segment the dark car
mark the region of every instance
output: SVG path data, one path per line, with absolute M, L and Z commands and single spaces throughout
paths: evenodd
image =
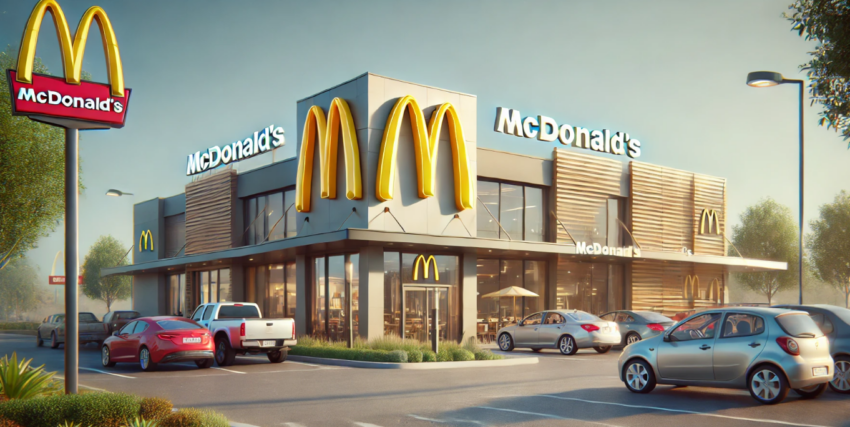
M 107 325 L 109 335 L 110 335 L 119 330 L 130 321 L 141 317 L 140 313 L 136 311 L 126 310 L 122 310 L 120 311 L 111 311 L 104 315 L 103 323 Z
M 41 347 L 45 340 L 49 339 L 51 348 L 58 348 L 59 345 L 65 342 L 65 314 L 55 314 L 44 319 L 42 324 L 37 328 L 37 346 Z M 79 343 L 84 344 L 92 342 L 99 343 L 103 342 L 108 335 L 106 325 L 97 319 L 93 313 L 85 312 L 78 313 L 79 319 Z
M 803 311 L 807 312 L 828 339 L 831 354 L 835 362 L 834 375 L 833 379 L 830 383 L 830 388 L 838 393 L 850 394 L 850 310 L 837 306 L 821 304 L 813 304 L 811 305 L 780 305 L 776 307 Z

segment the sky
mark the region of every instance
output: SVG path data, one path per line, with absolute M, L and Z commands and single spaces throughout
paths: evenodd
M 132 204 L 184 192 L 187 155 L 211 146 L 228 144 L 272 124 L 285 128 L 287 144 L 274 154 L 276 161 L 296 155 L 296 101 L 367 72 L 478 96 L 478 146 L 549 158 L 556 144 L 492 132 L 497 106 L 519 109 L 523 115 L 545 115 L 578 127 L 624 131 L 642 142 L 641 161 L 727 178 L 728 233 L 746 207 L 770 196 L 798 213 L 798 102 L 796 85 L 757 89 L 745 85 L 748 71 L 767 70 L 780 72 L 787 78 L 806 78 L 799 69 L 815 46 L 790 30 L 790 23 L 782 17 L 791 0 L 729 1 L 499 1 L 337 1 L 149 1 L 59 0 L 73 31 L 86 8 L 96 3 L 104 8 L 113 24 L 121 52 L 126 85 L 133 89 L 124 129 L 81 133 L 81 150 L 85 190 L 80 200 L 80 254 L 84 254 L 100 235 L 112 234 L 128 248 L 132 245 Z M 850 152 L 836 132 L 818 126 L 818 105 L 805 107 L 806 222 L 850 183 Z M 17 46 L 35 0 L 0 0 L 0 44 Z M 62 226 L 27 254 L 46 279 L 55 254 L 64 247 Z M 61 75 L 61 59 L 53 26 L 45 21 L 36 53 L 54 74 Z M 91 32 L 82 66 L 98 81 L 108 81 L 99 33 Z M 271 153 L 238 163 L 239 171 L 272 163 Z M 114 199 L 103 195 L 110 187 L 135 194 Z

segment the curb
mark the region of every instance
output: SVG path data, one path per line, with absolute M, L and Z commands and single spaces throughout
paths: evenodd
M 230 427 L 260 427 L 248 424 L 232 422 L 230 422 Z
M 38 331 L 32 330 L 0 330 L 0 333 L 9 334 L 22 335 L 26 335 L 35 336 L 37 332 Z
M 521 357 L 492 360 L 449 362 L 405 363 L 370 362 L 322 358 L 305 356 L 289 355 L 288 359 L 294 361 L 299 362 L 348 367 L 374 369 L 430 370 L 439 369 L 474 368 L 514 366 L 536 364 L 539 362 L 538 357 Z

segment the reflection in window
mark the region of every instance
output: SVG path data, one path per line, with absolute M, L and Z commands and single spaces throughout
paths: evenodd
M 559 265 L 559 274 L 556 292 L 555 309 L 582 310 L 596 315 L 603 314 L 615 309 L 623 309 L 625 291 L 623 265 L 613 264 L 566 262 Z
M 477 259 L 477 298 L 479 330 L 496 331 L 502 327 L 515 322 L 523 317 L 540 311 L 544 304 L 546 296 L 547 265 L 546 261 Z M 538 295 L 538 297 L 518 297 L 515 302 L 512 297 L 492 298 L 483 298 L 486 295 L 512 286 L 524 288 Z
M 264 317 L 271 318 L 294 318 L 296 307 L 296 293 L 295 262 L 290 262 L 282 264 L 275 264 L 256 267 L 250 267 L 246 269 L 246 293 L 250 291 L 260 292 L 258 303 L 262 308 Z
M 533 187 L 525 187 L 525 235 L 524 240 L 529 241 L 536 241 L 540 242 L 545 241 L 544 230 L 543 189 Z
M 295 190 L 289 190 L 284 192 L 276 192 L 244 199 L 244 218 L 245 244 L 252 245 L 274 240 L 282 239 L 286 237 L 293 237 L 297 235 L 296 224 L 296 216 L 294 208 Z
M 313 336 L 321 338 L 326 338 L 332 341 L 351 342 L 352 338 L 359 336 L 356 330 L 358 323 L 354 324 L 355 330 L 351 329 L 352 323 L 349 319 L 354 318 L 356 323 L 359 312 L 359 301 L 352 302 L 349 295 L 359 298 L 359 280 L 356 276 L 359 272 L 359 254 L 322 257 L 314 258 L 315 275 L 313 302 Z M 292 274 L 294 280 L 295 269 L 293 265 Z
M 359 254 L 351 254 L 346 262 L 346 279 L 350 287 L 350 293 L 351 297 L 350 304 L 351 310 L 350 320 L 352 331 L 352 337 L 355 339 L 359 338 Z
M 230 269 L 223 269 L 219 271 L 219 302 L 227 302 L 233 300 L 232 295 L 231 283 L 230 278 Z
M 168 305 L 170 314 L 174 316 L 183 316 L 185 312 L 185 307 L 186 283 L 185 274 L 176 274 L 174 275 L 170 275 L 168 279 L 169 287 L 169 301 Z
M 400 257 L 398 252 L 384 252 L 384 267 L 385 271 L 384 278 L 384 335 L 395 336 L 400 336 L 401 310 L 401 284 Z
M 296 308 L 296 266 L 295 262 L 285 263 L 286 296 L 286 313 L 285 317 L 291 318 L 295 318 Z
M 522 240 L 524 199 L 522 186 L 501 183 L 500 195 L 500 209 L 499 220 L 507 235 L 503 232 L 501 238 L 507 240 L 509 235 L 511 239 Z
M 326 294 L 325 267 L 325 257 L 319 257 L 315 259 L 313 303 L 313 336 L 320 338 L 326 338 L 326 313 L 325 309 L 326 303 L 325 298 Z
M 499 226 L 496 221 L 499 214 L 499 184 L 495 182 L 483 181 L 478 181 L 478 196 L 483 204 L 477 211 L 477 221 L 478 227 L 477 236 L 480 238 L 493 238 L 498 239 L 500 234 Z
M 517 240 L 538 241 L 546 241 L 544 193 L 541 188 L 488 181 L 478 180 L 478 194 L 483 204 L 478 210 L 477 217 L 478 231 L 478 237 L 485 238 L 493 238 Z
M 344 256 L 332 256 L 328 258 L 328 290 L 327 294 L 329 298 L 328 315 L 328 339 L 334 341 L 343 341 L 347 340 L 346 333 L 347 329 L 346 314 L 346 302 L 345 269 Z

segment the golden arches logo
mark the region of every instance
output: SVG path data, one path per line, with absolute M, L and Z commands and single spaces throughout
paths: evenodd
M 683 287 L 683 296 L 687 299 L 692 300 L 697 298 L 700 290 L 700 286 L 699 277 L 695 275 L 687 275 L 684 282 Z
M 715 302 L 720 303 L 722 298 L 721 289 L 721 282 L 718 278 L 714 278 L 708 286 L 708 291 L 707 299 Z
M 424 273 L 423 278 L 428 280 L 430 265 L 433 263 L 434 276 L 436 281 L 439 281 L 439 271 L 437 263 L 433 255 L 429 255 L 427 260 L 424 255 L 418 255 L 414 262 L 413 275 L 413 281 L 417 281 L 419 276 L 419 269 L 420 263 L 424 265 Z
M 147 230 L 141 233 L 139 241 L 139 252 L 145 250 L 154 251 L 154 243 L 151 231 Z
M 440 132 L 443 118 L 447 117 L 452 153 L 454 175 L 455 199 L 458 210 L 470 209 L 474 207 L 473 177 L 470 171 L 467 149 L 461 124 L 455 107 L 450 103 L 441 104 L 433 111 L 427 130 L 423 113 L 414 97 L 407 95 L 397 101 L 388 117 L 384 131 L 379 159 L 376 183 L 376 195 L 379 200 L 386 201 L 393 199 L 393 195 L 398 141 L 405 109 L 410 115 L 413 137 L 419 198 L 434 197 L 437 152 Z
M 67 21 L 61 8 L 55 0 L 41 0 L 34 8 L 29 18 L 22 40 L 18 58 L 16 81 L 23 83 L 32 83 L 33 64 L 40 27 L 47 12 L 52 15 L 60 45 L 62 56 L 65 80 L 70 84 L 80 84 L 83 58 L 87 40 L 92 21 L 97 22 L 101 35 L 108 69 L 112 95 L 119 97 L 124 97 L 124 88 L 123 71 L 118 44 L 111 24 L 104 10 L 98 6 L 92 6 L 85 12 L 78 25 L 73 42 Z
M 720 228 L 721 230 L 720 220 L 717 211 L 712 209 L 704 209 L 701 214 L 700 223 L 699 228 L 700 234 L 712 234 L 712 226 L 714 226 L 715 234 L 721 234 Z M 706 224 L 707 226 L 707 233 L 706 230 Z
M 314 153 L 317 139 L 319 147 L 321 198 L 336 198 L 338 135 L 341 128 L 343 144 L 346 178 L 346 197 L 351 200 L 362 198 L 362 187 L 360 167 L 359 150 L 354 122 L 347 102 L 341 98 L 334 98 L 331 102 L 326 120 L 322 108 L 315 105 L 310 108 L 305 121 L 299 158 L 296 185 L 296 211 L 301 212 L 310 212 Z

